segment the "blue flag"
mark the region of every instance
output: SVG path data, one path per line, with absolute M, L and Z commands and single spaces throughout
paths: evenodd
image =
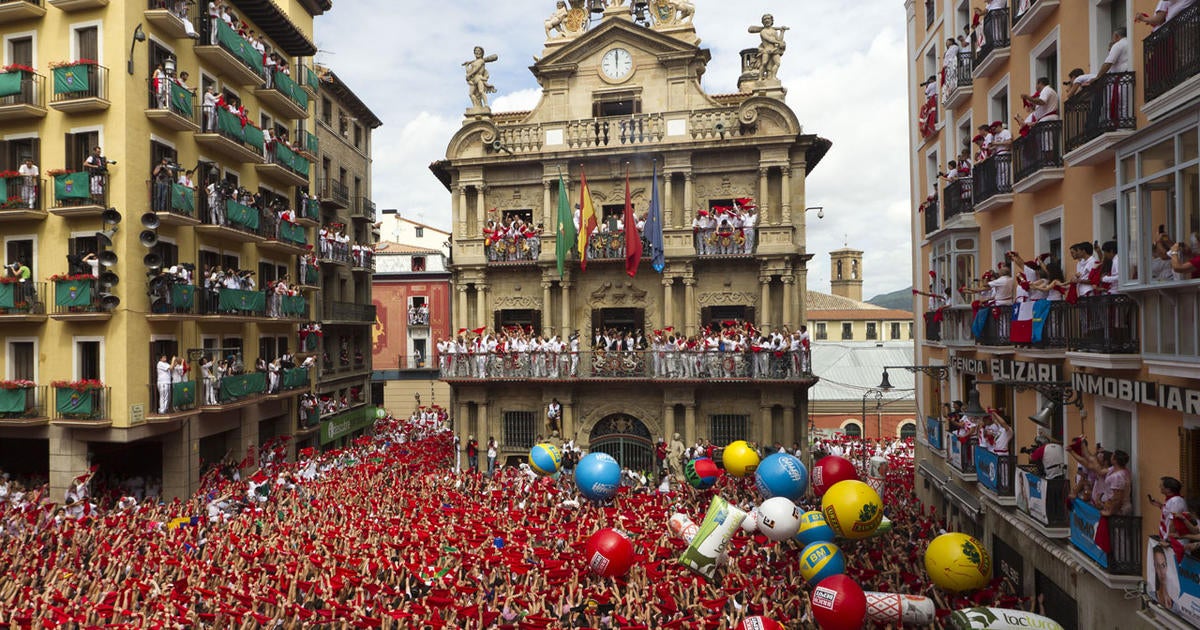
M 655 160 L 653 168 L 651 199 L 644 227 L 644 236 L 648 242 L 652 268 L 658 273 L 662 273 L 665 267 L 662 216 L 658 191 L 657 164 Z

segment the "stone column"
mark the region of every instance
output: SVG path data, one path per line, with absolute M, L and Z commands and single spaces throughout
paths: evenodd
M 791 222 L 791 181 L 790 183 L 791 170 L 791 166 L 783 166 L 781 169 L 781 201 L 782 223 L 788 226 Z
M 797 441 L 802 432 L 797 432 L 795 424 L 796 420 L 795 408 L 791 406 L 783 406 L 783 439 L 785 446 L 790 447 L 792 443 Z M 802 444 L 802 447 L 807 446 Z
M 573 399 L 566 402 L 559 401 L 562 406 L 562 439 L 565 441 L 574 439 L 576 430 L 575 407 Z
M 676 325 L 674 312 L 673 291 L 674 277 L 664 276 L 662 282 L 664 289 L 662 321 L 661 326 L 663 328 Z
M 456 228 L 456 233 L 461 235 L 465 233 L 466 229 L 465 224 L 465 215 L 461 203 L 464 187 L 460 186 L 455 186 L 451 188 L 452 198 L 452 209 L 454 221 Z
M 684 277 L 683 280 L 685 287 L 685 334 L 692 335 L 696 333 L 697 329 L 697 306 L 695 300 L 695 293 L 694 289 L 696 282 L 695 278 L 691 277 Z
M 771 275 L 759 275 L 760 289 L 760 302 L 758 306 L 758 310 L 757 317 L 760 323 L 759 328 L 763 330 L 768 330 L 771 325 L 770 286 L 771 279 Z
M 573 329 L 573 322 L 571 316 L 571 306 L 570 291 L 572 283 L 568 281 L 560 281 L 561 293 L 561 318 L 560 322 L 562 339 L 568 339 Z M 583 345 L 581 342 L 581 350 Z
M 546 229 L 543 235 L 543 240 L 545 240 L 546 234 L 557 234 L 557 218 L 555 214 L 555 209 L 552 205 L 551 188 L 552 180 L 546 178 L 543 182 L 543 202 L 544 226 Z M 543 252 L 548 250 L 544 243 L 542 248 Z
M 768 452 L 774 452 L 771 448 L 774 442 L 772 422 L 772 405 L 760 405 L 760 421 L 762 426 L 760 431 L 761 439 L 761 446 Z
M 460 234 L 466 235 L 469 223 L 469 213 L 470 211 L 468 197 L 468 186 L 461 184 L 458 188 L 459 193 L 458 200 L 459 204 L 457 210 L 459 212 L 460 230 Z
M 474 326 L 467 326 L 472 328 L 476 328 L 480 326 L 490 326 L 489 318 L 487 316 L 487 295 L 488 286 L 484 283 L 476 283 L 476 308 L 477 312 L 476 316 L 477 320 Z
M 190 438 L 191 420 L 185 420 L 178 431 L 163 436 L 162 446 L 163 452 L 163 497 L 168 500 L 175 498 L 186 499 L 198 484 L 199 478 L 199 440 Z
M 697 438 L 696 413 L 695 404 L 688 402 L 685 406 L 685 427 L 684 436 L 685 446 L 690 446 L 696 442 Z
M 458 303 L 454 319 L 457 323 L 455 327 L 455 334 L 458 329 L 466 327 L 471 328 L 469 320 L 467 287 L 460 277 L 456 287 L 458 298 Z
M 795 311 L 793 303 L 793 292 L 794 278 L 789 274 L 782 275 L 783 289 L 783 307 L 781 317 L 781 325 L 786 325 L 794 329 L 798 327 L 800 323 L 795 317 Z
M 553 314 L 551 309 L 552 301 L 552 293 L 551 293 L 553 281 L 543 279 L 541 282 L 543 302 L 541 311 L 543 315 L 542 330 L 536 331 L 536 334 L 542 334 L 546 329 L 553 330 L 553 325 L 552 318 Z
M 480 183 L 475 185 L 476 191 L 476 208 L 477 224 L 481 230 L 486 224 L 486 220 L 487 212 L 485 200 L 485 195 L 487 188 L 484 184 Z
M 477 456 L 480 470 L 485 472 L 487 468 L 487 444 L 491 429 L 488 416 L 489 410 L 489 404 L 485 401 L 477 402 L 477 428 L 475 433 L 479 447 Z
M 663 426 L 663 438 L 669 443 L 673 435 L 676 431 L 675 424 L 675 413 L 674 404 L 669 403 L 665 403 L 663 407 L 662 428 Z
M 756 203 L 759 209 L 760 219 L 760 224 L 764 222 L 763 219 L 769 216 L 768 181 L 768 176 L 769 168 L 761 166 L 758 170 L 759 180 L 759 198 Z
M 459 439 L 459 452 L 455 456 L 455 462 L 460 462 L 462 471 L 469 468 L 469 461 L 465 452 L 466 446 L 468 442 L 468 437 L 474 433 L 470 426 L 469 404 L 460 400 L 457 405 L 457 415 L 453 418 L 454 422 L 455 432 Z
M 690 222 L 690 218 L 696 211 L 694 197 L 694 179 L 692 171 L 685 171 L 684 176 L 685 181 L 683 207 L 677 218 L 676 227 L 684 227 L 684 222 Z

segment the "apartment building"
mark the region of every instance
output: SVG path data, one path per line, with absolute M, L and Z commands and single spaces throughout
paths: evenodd
M 1200 123 L 1200 66 L 1196 65 L 1200 6 L 1156 17 L 1152 0 L 1029 1 L 982 5 L 956 0 L 906 1 L 910 79 L 914 286 L 936 298 L 918 297 L 916 363 L 931 366 L 917 384 L 921 409 L 932 410 L 919 440 L 918 491 L 959 529 L 980 537 L 992 552 L 998 574 L 1013 578 L 1023 595 L 1044 597 L 1047 613 L 1068 628 L 1195 627 L 1200 621 L 1187 594 L 1196 592 L 1197 558 L 1159 546 L 1160 511 L 1146 496 L 1161 500 L 1160 477 L 1179 478 L 1191 506 L 1200 498 L 1197 447 L 1200 436 L 1200 333 L 1196 325 L 1200 283 L 1189 270 L 1173 272 L 1166 251 L 1182 242 L 1181 263 L 1197 254 Z M 1063 268 L 1068 282 L 1077 274 L 1071 250 L 1076 243 L 1116 244 L 1117 262 L 1103 266 L 1114 278 L 1105 292 L 1037 305 L 1031 324 L 1013 322 L 1012 307 L 971 306 L 980 277 L 1017 251 L 1024 261 L 1042 258 Z M 1103 516 L 1094 505 L 1069 495 L 1075 464 L 1068 457 L 1066 474 L 1040 467 L 1018 450 L 1033 445 L 1038 434 L 1069 451 L 1076 435 L 1129 455 L 1131 509 Z M 1005 455 L 952 433 L 939 409 L 950 400 L 964 400 L 972 416 L 997 407 L 1010 419 L 1015 435 Z M 964 156 L 972 167 L 954 174 L 948 162 Z M 978 154 L 990 130 L 1001 142 Z M 998 121 L 1011 132 L 1010 146 L 999 128 L 980 129 Z M 1172 561 L 1151 562 L 1156 553 Z

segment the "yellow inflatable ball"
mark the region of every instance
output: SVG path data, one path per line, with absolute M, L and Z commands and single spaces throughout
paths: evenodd
M 826 522 L 836 535 L 850 539 L 860 539 L 872 536 L 883 518 L 882 502 L 877 492 L 866 483 L 856 480 L 845 480 L 837 483 L 828 489 L 822 498 L 821 510 Z
M 955 532 L 940 535 L 930 543 L 925 553 L 925 567 L 931 581 L 940 588 L 953 593 L 976 590 L 988 584 L 992 573 L 990 556 L 980 541 L 966 534 Z
M 745 440 L 738 440 L 727 445 L 723 451 L 723 462 L 726 472 L 735 477 L 743 477 L 753 474 L 761 461 L 757 453 Z

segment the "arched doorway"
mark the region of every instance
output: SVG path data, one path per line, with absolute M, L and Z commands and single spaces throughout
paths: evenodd
M 652 471 L 654 467 L 654 455 L 650 432 L 643 422 L 630 415 L 618 413 L 606 416 L 597 422 L 589 434 L 589 449 L 593 452 L 603 452 L 612 456 L 625 468 L 643 471 Z

